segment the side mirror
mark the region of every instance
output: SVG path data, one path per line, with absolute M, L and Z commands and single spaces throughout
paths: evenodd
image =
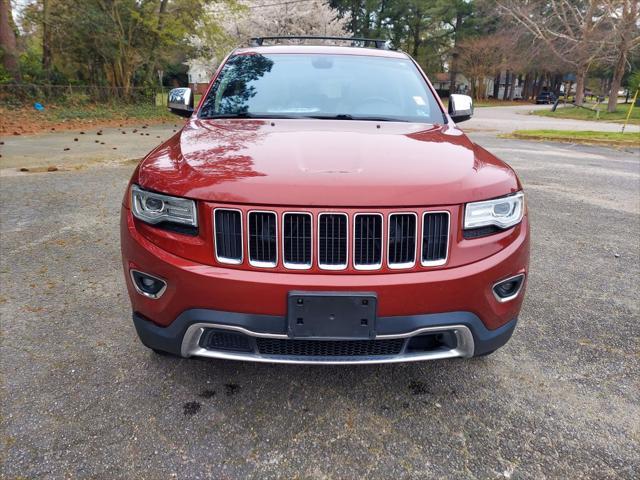
M 189 117 L 193 114 L 194 108 L 194 96 L 191 88 L 173 88 L 168 95 L 168 107 L 171 112 L 177 115 L 185 117 Z
M 473 114 L 473 101 L 470 96 L 458 94 L 452 94 L 449 99 L 448 112 L 452 119 L 456 122 L 462 122 L 470 119 Z

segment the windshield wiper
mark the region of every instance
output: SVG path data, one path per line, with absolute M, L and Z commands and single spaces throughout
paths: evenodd
M 239 112 L 235 113 L 215 114 L 199 117 L 202 119 L 232 119 L 236 118 L 241 119 L 289 119 L 306 118 L 299 116 L 292 115 L 272 114 L 255 114 L 248 112 Z
M 390 122 L 407 122 L 407 120 L 400 119 L 396 118 L 377 116 L 354 116 L 350 114 L 338 114 L 334 115 L 319 115 L 309 116 L 308 118 L 320 119 L 327 120 L 350 120 L 367 121 Z
M 253 115 L 247 112 L 238 112 L 234 113 L 217 113 L 206 115 L 201 116 L 202 119 L 212 119 L 235 118 L 253 118 Z
M 322 119 L 328 119 L 347 120 L 353 120 L 354 118 L 352 115 L 348 114 L 338 114 L 334 115 L 311 115 L 307 118 Z
M 334 120 L 347 120 L 366 121 L 389 122 L 408 122 L 405 120 L 396 118 L 377 116 L 356 116 L 349 114 L 321 115 L 298 115 L 280 114 L 260 113 L 238 112 L 236 113 L 213 114 L 211 115 L 202 116 L 199 118 L 208 120 L 215 119 L 232 119 L 236 118 L 241 119 L 309 119 Z

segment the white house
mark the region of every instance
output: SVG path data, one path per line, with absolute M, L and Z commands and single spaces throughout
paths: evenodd
M 208 85 L 215 71 L 215 60 L 211 59 L 210 60 L 202 58 L 189 59 L 185 64 L 189 67 L 188 72 L 188 78 L 189 86 L 194 89 L 195 92 L 202 94 Z

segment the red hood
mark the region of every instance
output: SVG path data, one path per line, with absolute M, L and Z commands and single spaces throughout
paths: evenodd
M 331 120 L 199 120 L 189 120 L 181 131 L 149 154 L 140 166 L 138 182 L 142 187 L 174 195 L 209 201 L 269 205 L 345 207 L 399 207 L 459 204 L 503 195 L 519 190 L 518 180 L 511 168 L 472 142 L 458 128 L 405 123 Z

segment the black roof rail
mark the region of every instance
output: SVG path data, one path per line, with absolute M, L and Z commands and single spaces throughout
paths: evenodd
M 373 44 L 377 49 L 390 50 L 389 45 L 387 40 L 355 37 L 324 36 L 323 36 L 266 36 L 262 37 L 257 37 L 251 38 L 251 46 L 256 47 L 262 46 L 264 41 L 279 40 L 323 40 L 342 41 L 356 43 Z

